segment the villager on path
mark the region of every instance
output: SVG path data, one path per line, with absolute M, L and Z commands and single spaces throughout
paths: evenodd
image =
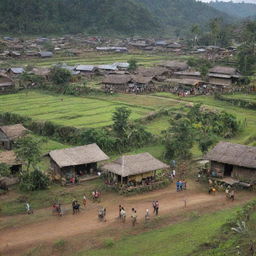
M 135 209 L 133 208 L 132 207 L 132 212 L 131 216 L 132 222 L 132 226 L 136 226 L 135 225 L 137 221 L 137 213 Z
M 153 215 L 156 211 L 156 201 L 153 201 L 152 203 L 153 211 Z
M 25 205 L 27 213 L 28 214 L 33 214 L 33 211 L 29 203 L 27 201 Z
M 85 208 L 86 206 L 87 201 L 86 194 L 84 194 L 83 199 L 83 204 Z
M 146 221 L 150 220 L 150 216 L 149 209 L 146 209 L 145 220 Z
M 155 203 L 155 215 L 158 216 L 159 208 L 159 203 L 157 200 Z
M 126 212 L 124 208 L 125 207 L 122 207 L 120 213 L 122 222 L 125 223 L 126 219 Z

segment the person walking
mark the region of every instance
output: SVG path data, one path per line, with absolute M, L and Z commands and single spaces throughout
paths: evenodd
M 120 213 L 122 222 L 125 223 L 126 219 L 126 213 L 124 207 L 122 207 Z
M 173 168 L 172 175 L 174 179 L 176 175 L 176 170 L 174 169 Z
M 145 220 L 146 221 L 150 220 L 150 214 L 149 209 L 146 209 Z
M 180 184 L 178 180 L 176 183 L 176 191 L 179 192 L 180 188 Z
M 87 202 L 86 194 L 84 194 L 83 199 L 83 203 L 85 209 Z
M 118 214 L 120 220 L 121 218 L 121 212 L 123 207 L 121 206 L 123 205 L 119 205 L 119 213 Z
M 30 205 L 27 201 L 25 205 L 28 216 L 29 214 L 33 214 L 33 210 L 32 210 Z
M 133 208 L 132 207 L 132 212 L 131 216 L 132 222 L 132 226 L 136 226 L 135 225 L 137 221 L 137 213 L 135 209 Z
M 159 210 L 159 203 L 157 200 L 155 203 L 155 207 L 156 211 L 155 209 L 155 215 L 158 216 Z
M 153 201 L 152 204 L 153 210 L 153 214 L 154 214 L 156 210 L 155 207 L 155 203 L 157 202 Z

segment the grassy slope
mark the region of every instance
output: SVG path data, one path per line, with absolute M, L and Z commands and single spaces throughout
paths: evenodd
M 201 243 L 209 242 L 214 235 L 216 235 L 220 228 L 230 217 L 234 215 L 237 209 L 228 209 L 230 210 L 221 211 L 200 217 L 191 217 L 191 219 L 187 221 L 156 230 L 133 236 L 127 236 L 116 242 L 112 248 L 105 248 L 82 252 L 74 255 L 78 256 L 132 256 L 137 255 L 144 256 L 189 256 Z

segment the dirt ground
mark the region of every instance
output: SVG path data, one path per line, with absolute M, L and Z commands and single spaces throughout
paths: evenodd
M 118 236 L 123 230 L 131 228 L 131 219 L 130 221 L 131 208 L 136 208 L 138 215 L 138 226 L 144 222 L 144 217 L 146 209 L 150 210 L 152 219 L 153 219 L 152 208 L 152 200 L 158 200 L 160 204 L 159 216 L 171 216 L 174 221 L 177 217 L 196 210 L 201 213 L 204 211 L 213 211 L 230 207 L 234 205 L 243 203 L 255 196 L 255 193 L 245 192 L 238 192 L 235 202 L 226 201 L 225 196 L 223 192 L 217 192 L 216 195 L 209 195 L 206 191 L 200 191 L 197 183 L 191 183 L 186 191 L 180 192 L 175 192 L 175 185 L 172 185 L 167 188 L 160 190 L 130 197 L 122 197 L 112 193 L 104 194 L 100 203 L 93 203 L 89 201 L 85 209 L 82 207 L 81 212 L 77 215 L 72 215 L 71 210 L 71 205 L 63 205 L 64 213 L 63 217 L 52 216 L 51 208 L 36 211 L 33 215 L 39 215 L 45 217 L 36 222 L 30 221 L 31 215 L 21 216 L 4 217 L 0 218 L 0 223 L 13 218 L 20 218 L 25 221 L 16 226 L 8 227 L 1 230 L 0 237 L 0 255 L 23 255 L 20 253 L 45 243 L 52 243 L 62 239 L 66 241 L 71 240 L 75 237 L 89 238 L 91 242 L 93 237 L 98 235 L 97 231 L 102 232 L 105 230 L 108 234 L 111 230 L 113 236 Z M 127 221 L 123 225 L 118 218 L 118 207 L 119 203 L 125 207 L 127 214 Z M 97 210 L 101 206 L 107 207 L 107 222 L 100 222 L 97 217 Z M 91 247 L 92 243 L 87 245 Z

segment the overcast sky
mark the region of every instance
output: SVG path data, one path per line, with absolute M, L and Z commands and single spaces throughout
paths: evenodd
M 252 3 L 256 4 L 256 0 L 233 0 L 233 2 L 239 2 L 237 3 L 241 2 Z M 203 2 L 211 2 L 211 0 L 200 0 Z M 231 0 L 218 0 L 221 1 L 228 2 Z

